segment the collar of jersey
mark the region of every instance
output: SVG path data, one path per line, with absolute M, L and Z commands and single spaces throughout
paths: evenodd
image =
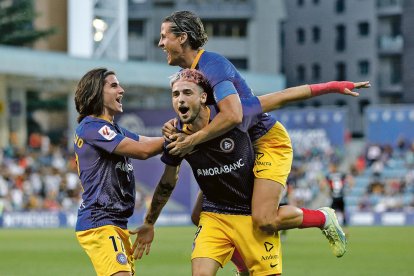
M 199 50 L 192 64 L 190 69 L 195 69 L 198 63 L 200 58 L 201 58 L 201 56 L 205 50 L 204 49 L 200 49 L 200 52 Z
M 90 117 L 103 120 L 113 125 L 114 125 L 114 122 L 108 120 L 101 116 L 98 116 L 90 115 Z

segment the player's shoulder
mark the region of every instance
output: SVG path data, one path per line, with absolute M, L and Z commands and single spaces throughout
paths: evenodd
M 235 68 L 232 63 L 223 56 L 213 52 L 205 52 L 202 57 L 206 55 L 204 59 L 200 59 L 199 64 L 199 70 L 203 72 L 203 73 L 207 78 L 210 82 L 212 86 L 219 82 L 223 80 L 228 79 L 235 75 Z
M 205 64 L 220 66 L 221 65 L 226 65 L 231 66 L 231 64 L 229 60 L 222 55 L 214 52 L 206 51 L 205 51 L 202 56 L 201 60 L 199 61 Z
M 100 134 L 101 135 L 113 135 L 114 131 L 112 130 L 112 126 L 109 122 L 102 119 L 90 116 L 88 116 L 83 119 L 79 125 L 76 130 L 76 134 L 80 137 L 86 139 L 95 137 Z

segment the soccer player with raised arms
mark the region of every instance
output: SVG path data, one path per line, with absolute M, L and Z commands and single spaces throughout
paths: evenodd
M 146 137 L 135 134 L 117 125 L 114 121 L 114 116 L 122 112 L 122 99 L 125 93 L 114 72 L 103 68 L 97 68 L 89 71 L 82 77 L 77 86 L 75 94 L 75 105 L 79 114 L 77 127 L 74 139 L 74 147 L 79 177 L 83 188 L 82 201 L 78 214 L 76 229 L 77 239 L 90 258 L 98 276 L 114 275 L 119 276 L 133 276 L 135 269 L 132 254 L 132 246 L 127 228 L 128 218 L 133 214 L 135 203 L 135 183 L 133 169 L 130 158 L 141 159 L 146 159 L 162 152 L 164 140 L 162 137 Z
M 143 225 L 129 233 L 138 235 L 133 246 L 134 258 L 141 258 L 144 253 L 149 254 L 154 235 L 154 224 L 176 185 L 181 161 L 185 158 L 191 167 L 195 178 L 203 193 L 202 209 L 192 251 L 192 275 L 215 275 L 220 267 L 224 266 L 232 256 L 235 249 L 239 252 L 251 275 L 280 275 L 282 271 L 282 256 L 280 240 L 278 232 L 268 233 L 253 227 L 251 202 L 253 194 L 254 175 L 253 171 L 255 156 L 249 129 L 261 120 L 261 114 L 275 109 L 291 101 L 308 98 L 324 89 L 330 89 L 336 92 L 354 96 L 359 94 L 350 90 L 357 88 L 370 87 L 368 82 L 355 83 L 349 82 L 332 82 L 327 84 L 307 85 L 290 88 L 280 92 L 257 97 L 242 98 L 243 119 L 241 123 L 226 133 L 194 147 L 192 151 L 183 157 L 171 155 L 166 148 L 161 159 L 165 164 L 165 170 L 156 188 Z M 178 116 L 177 130 L 189 134 L 204 128 L 212 122 L 218 113 L 217 105 L 207 105 L 207 95 L 212 89 L 207 80 L 200 71 L 193 69 L 184 69 L 173 76 L 171 82 L 173 107 Z
M 213 120 L 205 128 L 184 137 L 181 133 L 175 133 L 175 126 L 170 123 L 165 125 L 163 129 L 164 136 L 174 141 L 168 146 L 170 154 L 182 156 L 192 151 L 195 146 L 220 136 L 239 124 L 242 120 L 243 115 L 240 99 L 254 97 L 253 92 L 235 67 L 223 56 L 213 52 L 206 51 L 201 47 L 207 42 L 207 36 L 200 18 L 191 11 L 177 11 L 166 17 L 161 26 L 160 40 L 158 46 L 166 52 L 168 65 L 184 68 L 194 68 L 200 70 L 208 80 L 214 90 L 207 96 L 207 103 L 216 103 L 219 111 Z M 252 216 L 254 227 L 265 233 L 272 233 L 287 229 L 316 227 L 323 229 L 322 233 L 327 237 L 335 256 L 342 257 L 346 250 L 346 239 L 333 210 L 329 208 L 323 208 L 319 210 L 312 210 L 288 205 L 278 207 L 285 188 L 287 178 L 291 168 L 293 157 L 293 152 L 289 136 L 282 124 L 269 115 L 264 113 L 256 124 L 249 129 L 250 136 L 254 143 L 256 158 L 254 170 L 254 183 L 252 201 Z M 328 84 L 322 89 L 313 89 L 311 95 L 316 96 L 333 92 Z M 200 201 L 195 207 L 192 215 L 194 223 L 198 224 Z M 240 272 L 244 269 L 236 251 L 233 259 Z

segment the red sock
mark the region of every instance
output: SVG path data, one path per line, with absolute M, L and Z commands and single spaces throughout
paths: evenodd
M 323 228 L 326 220 L 325 214 L 321 211 L 317 210 L 309 210 L 311 209 L 300 208 L 303 212 L 303 219 L 302 224 L 298 227 L 301 228 L 307 228 L 314 227 Z
M 243 259 L 237 249 L 235 249 L 233 254 L 231 260 L 235 265 L 239 273 L 240 272 L 248 271 L 248 269 L 245 264 Z

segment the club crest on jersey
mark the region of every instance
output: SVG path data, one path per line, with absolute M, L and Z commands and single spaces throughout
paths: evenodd
M 119 263 L 123 265 L 127 264 L 127 258 L 125 254 L 123 253 L 118 253 L 116 257 L 116 259 L 118 262 Z
M 229 152 L 233 151 L 234 147 L 235 144 L 233 140 L 229 138 L 224 138 L 220 143 L 220 149 L 224 152 Z
M 104 126 L 98 131 L 102 136 L 104 138 L 107 140 L 111 140 L 116 136 L 116 132 L 115 132 L 108 126 L 106 125 Z

